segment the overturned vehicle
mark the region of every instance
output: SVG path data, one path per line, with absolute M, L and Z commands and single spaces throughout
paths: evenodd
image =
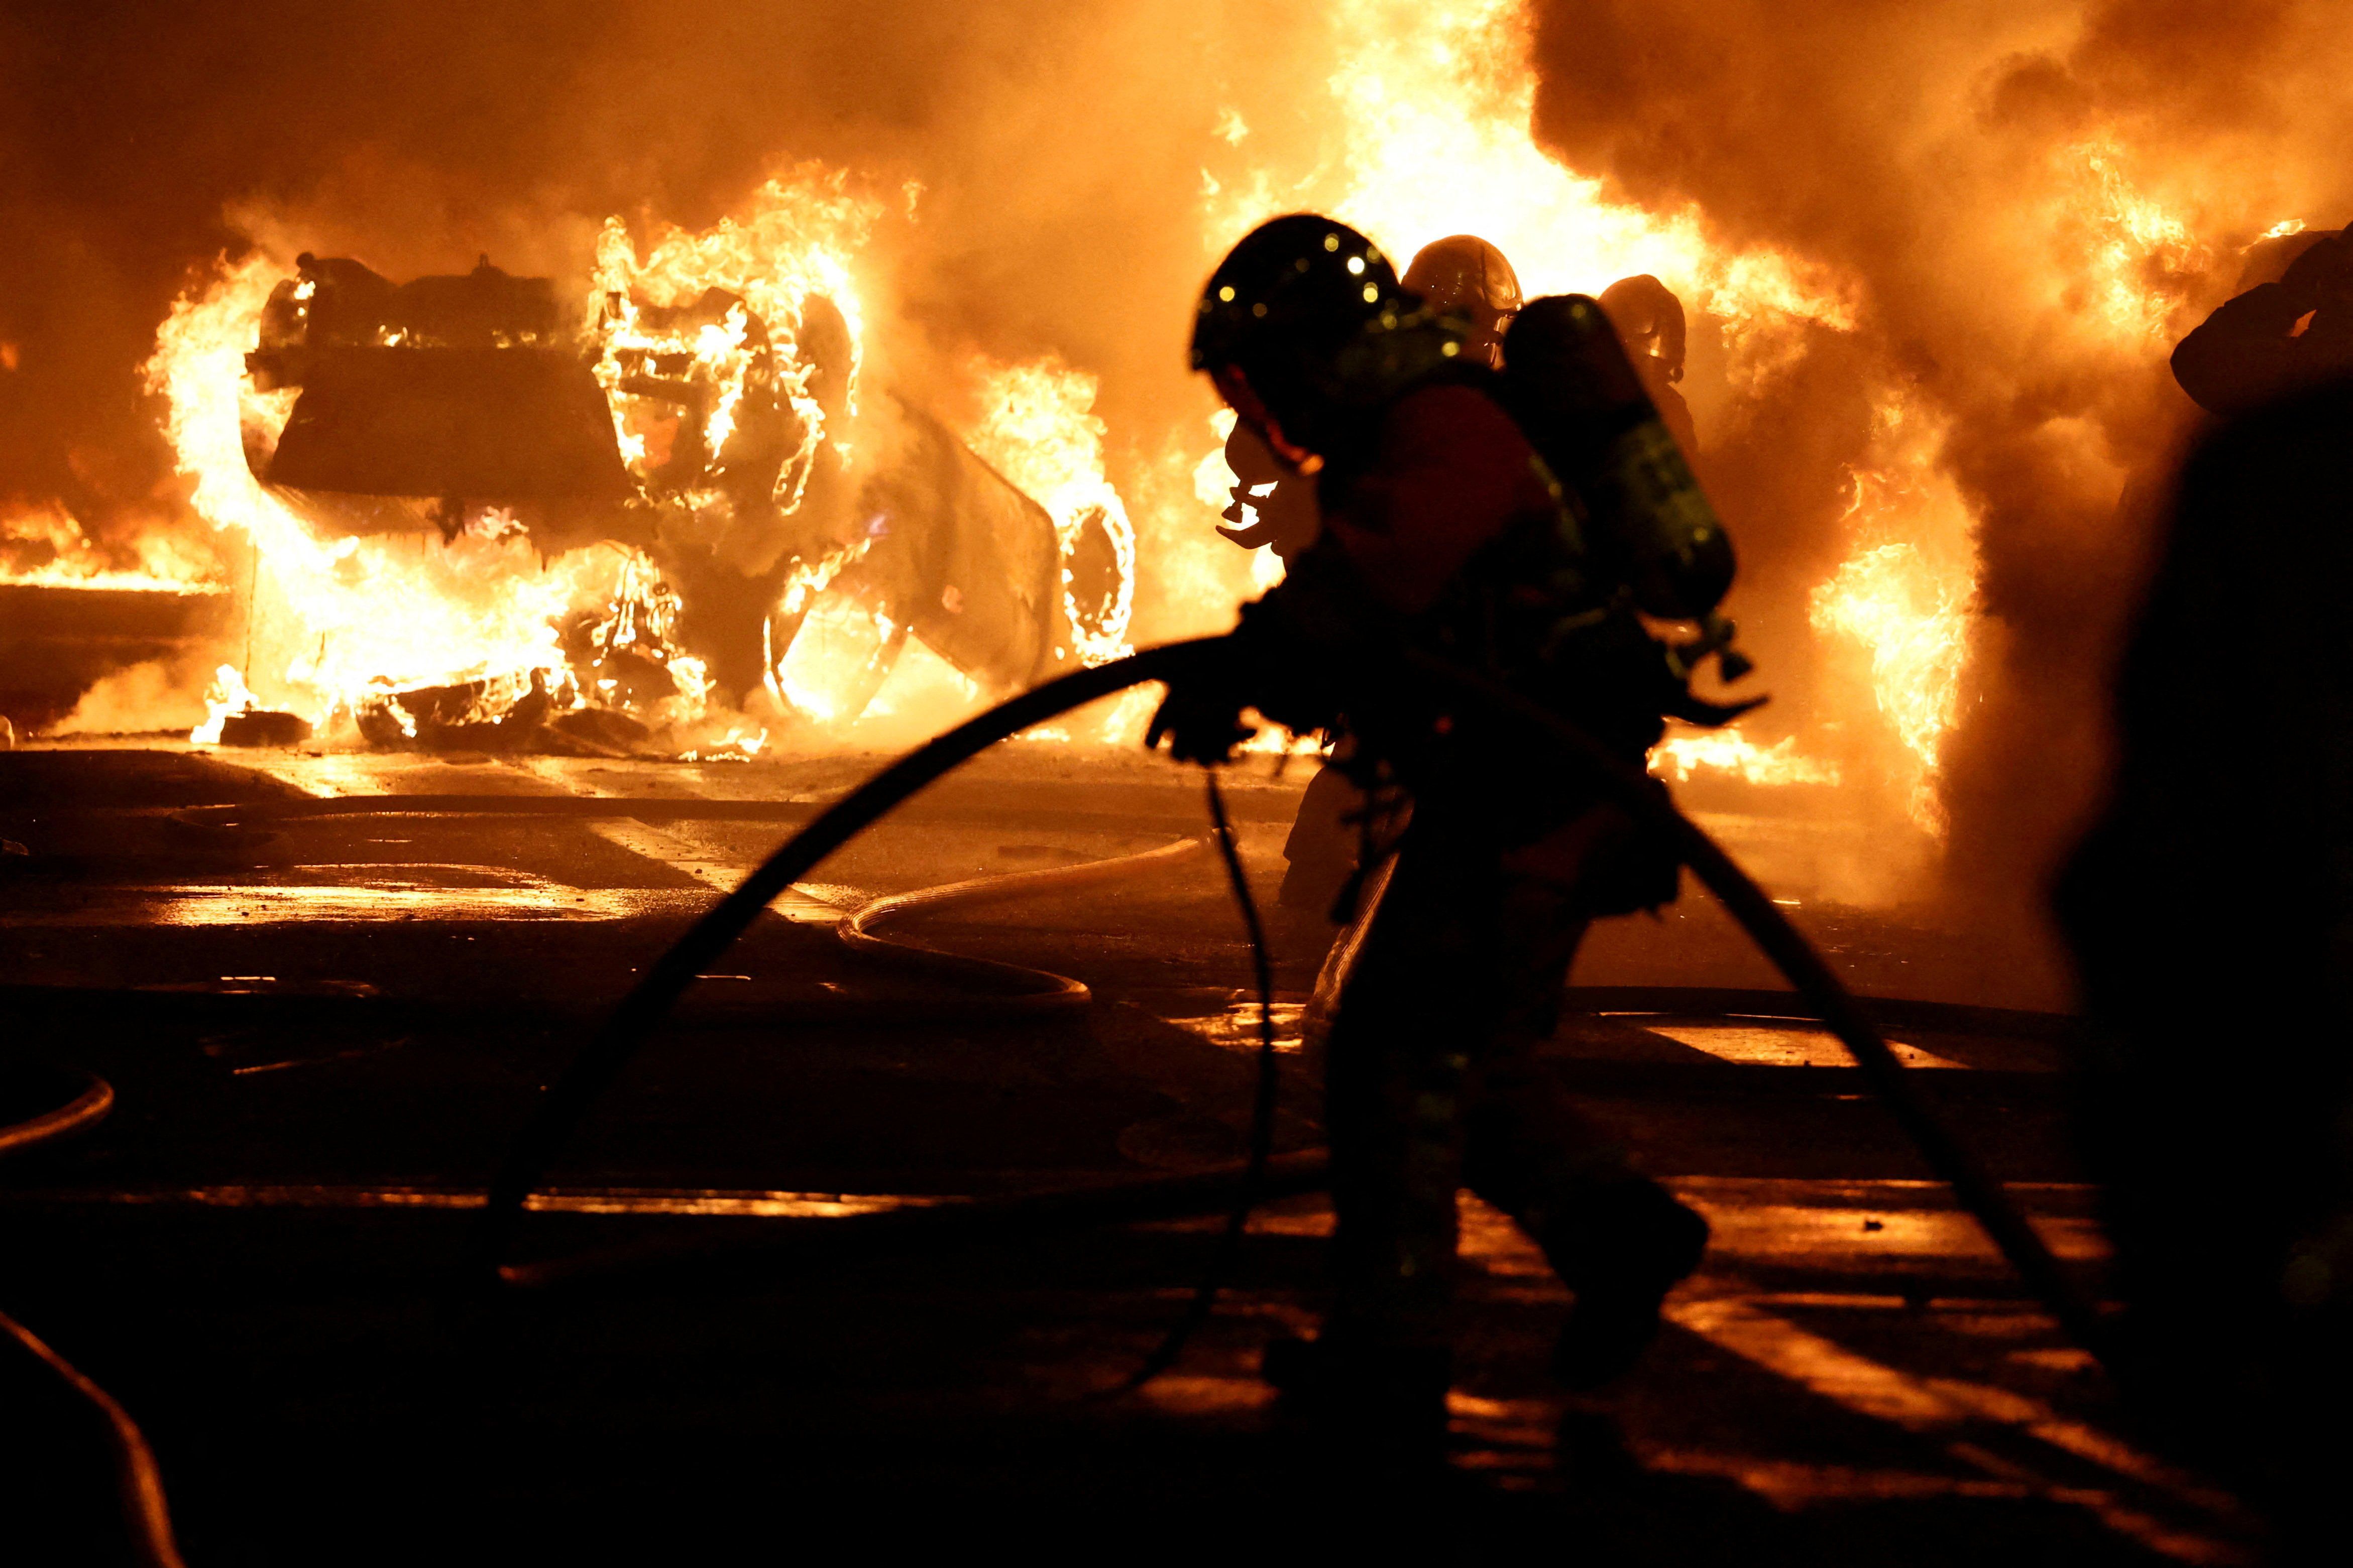
M 646 563 L 614 605 L 579 611 L 560 631 L 570 675 L 552 692 L 546 672 L 495 672 L 474 683 L 375 694 L 356 712 L 362 733 L 378 743 L 519 744 L 543 729 L 625 747 L 645 734 L 635 718 L 676 691 L 682 667 L 718 702 L 794 722 L 851 720 L 866 708 L 914 637 L 987 696 L 1022 688 L 1068 665 L 1121 598 L 1122 556 L 1101 517 L 1062 525 L 913 401 L 891 390 L 859 405 L 857 338 L 831 300 L 810 292 L 786 321 L 764 321 L 743 296 L 714 287 L 681 304 L 607 292 L 589 311 L 566 311 L 551 279 L 513 277 L 483 260 L 470 273 L 394 283 L 355 260 L 304 255 L 268 300 L 246 370 L 253 392 L 293 396 L 280 429 L 246 428 L 246 464 L 322 540 L 380 534 L 524 536 L 542 555 L 611 543 Z

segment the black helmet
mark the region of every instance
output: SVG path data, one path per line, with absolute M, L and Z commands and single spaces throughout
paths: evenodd
M 1209 279 L 1198 306 L 1189 353 L 1192 368 L 1205 372 L 1237 364 L 1257 380 L 1255 366 L 1273 358 L 1335 353 L 1370 321 L 1400 312 L 1404 303 L 1394 268 L 1367 237 L 1347 226 L 1314 214 L 1293 214 L 1268 221 L 1238 243 Z
M 1405 386 L 1455 361 L 1464 348 L 1461 332 L 1401 289 L 1390 265 L 1368 238 L 1346 226 L 1316 215 L 1293 215 L 1271 221 L 1242 239 L 1212 277 L 1199 304 L 1190 355 L 1194 368 L 1212 372 L 1238 370 L 1291 442 L 1327 460 L 1346 460 L 1370 436 L 1365 420 Z

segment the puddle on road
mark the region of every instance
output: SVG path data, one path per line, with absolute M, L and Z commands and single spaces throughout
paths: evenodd
M 1975 1219 L 1960 1210 L 1816 1206 L 1796 1204 L 1728 1204 L 1684 1190 L 1679 1194 L 1703 1213 L 1711 1226 L 1710 1253 L 1765 1259 L 1781 1265 L 1836 1258 L 1843 1268 L 1899 1258 L 1998 1261 L 2000 1255 Z M 2055 1255 L 2063 1259 L 2098 1259 L 2109 1257 L 2109 1247 L 2095 1219 L 2037 1215 L 2029 1219 Z
M 1259 1003 L 1254 997 L 1232 1002 L 1224 1013 L 1198 1017 L 1181 1017 L 1166 1020 L 1224 1049 L 1254 1054 L 1261 1047 Z M 1274 1002 L 1271 1010 L 1277 1053 L 1294 1054 L 1301 1050 L 1306 1002 Z
M 671 1189 L 561 1188 L 532 1194 L 523 1206 L 534 1213 L 765 1218 L 840 1218 L 905 1208 L 930 1207 L 962 1200 L 939 1195 Z M 487 1207 L 487 1194 L 481 1190 L 305 1184 L 242 1184 L 179 1188 L 30 1192 L 21 1195 L 23 1202 L 140 1206 L 181 1205 L 213 1208 L 381 1209 L 477 1210 Z
M 1725 1061 L 1744 1065 L 1840 1068 L 1853 1066 L 1853 1058 L 1836 1037 L 1820 1029 L 1758 1023 L 1663 1023 L 1643 1021 L 1642 1027 Z M 1966 1068 L 1967 1064 L 1907 1045 L 1890 1041 L 1891 1049 L 1906 1067 L 1926 1068 Z
M 19 908 L 0 913 L 0 925 L 77 926 L 153 925 L 185 927 L 328 921 L 599 921 L 705 908 L 711 900 L 704 892 L 665 889 L 574 888 L 534 874 L 499 867 L 427 863 L 359 863 L 299 866 L 259 870 L 242 882 L 100 889 L 69 908 Z
M 1733 1189 L 1704 1180 L 1670 1179 L 1667 1184 L 1705 1216 L 1711 1227 L 1710 1255 L 1788 1265 L 1827 1266 L 1842 1272 L 1895 1262 L 1942 1259 L 1977 1263 L 1999 1261 L 1999 1256 L 1975 1220 L 1957 1208 L 1918 1206 L 1923 1190 L 1942 1191 L 1934 1184 L 1862 1184 L 1771 1179 L 1741 1182 Z M 1510 1217 L 1464 1189 L 1458 1196 L 1461 1255 L 1466 1263 L 1493 1277 L 1548 1280 L 1552 1270 L 1540 1251 Z M 2089 1216 L 2034 1214 L 2030 1220 L 2058 1257 L 2070 1259 L 2105 1259 L 2110 1251 L 2096 1221 Z M 1255 1212 L 1250 1224 L 1253 1235 L 1329 1236 L 1333 1221 L 1327 1205 L 1303 1208 L 1278 1205 Z M 1876 1184 L 1884 1187 L 1885 1205 L 1822 1200 L 1860 1195 Z

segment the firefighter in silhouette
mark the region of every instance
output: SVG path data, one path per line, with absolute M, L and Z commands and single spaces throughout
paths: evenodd
M 2294 253 L 2278 280 L 2256 282 L 2222 305 L 2179 343 L 2170 360 L 2176 379 L 2191 398 L 2213 414 L 2233 416 L 2284 396 L 2353 374 L 2353 230 L 2289 237 L 2274 253 Z
M 2271 1563 L 2320 1565 L 2346 1561 L 2344 1480 L 2353 1457 L 2353 664 L 2344 657 L 2342 584 L 2352 572 L 2353 376 L 2274 401 L 2211 433 L 2182 469 L 2159 562 L 2118 672 L 2111 798 L 2059 881 L 2056 907 L 2079 967 L 2087 1016 L 2075 1100 L 2080 1142 L 2102 1187 L 2102 1215 L 2116 1254 L 2113 1284 L 2126 1306 L 2105 1359 L 2152 1436 L 2232 1483 L 2274 1517 Z M 2288 736 L 2251 756 L 2248 737 Z
M 1475 236 L 1455 235 L 1433 241 L 1416 253 L 1400 283 L 1429 310 L 1451 319 L 1461 335 L 1461 354 L 1491 368 L 1502 365 L 1502 336 L 1525 301 L 1516 272 L 1499 247 Z M 1358 869 L 1365 839 L 1361 820 L 1367 800 L 1347 773 L 1352 743 L 1344 733 L 1335 738 L 1333 759 L 1311 779 L 1284 848 L 1287 869 L 1278 898 L 1286 908 L 1329 912 Z M 1238 479 L 1228 521 L 1241 523 L 1245 502 L 1257 520 L 1250 528 L 1220 529 L 1220 533 L 1246 548 L 1269 547 L 1284 563 L 1314 543 L 1320 528 L 1313 479 L 1288 474 L 1250 420 L 1238 419 L 1227 445 L 1226 458 Z
M 1433 310 L 1457 318 L 1464 353 L 1491 367 L 1502 364 L 1501 337 L 1524 302 L 1516 274 L 1501 250 L 1483 239 L 1463 234 L 1434 241 L 1419 252 L 1401 280 L 1403 289 Z M 1238 418 L 1227 440 L 1225 458 L 1237 480 L 1224 518 L 1234 526 L 1219 531 L 1243 548 L 1269 547 L 1284 562 L 1314 543 L 1319 529 L 1314 483 L 1288 471 L 1250 421 Z M 1676 377 L 1680 377 L 1681 311 L 1675 309 Z
M 1688 405 L 1677 385 L 1683 379 L 1686 353 L 1686 319 L 1681 300 L 1655 276 L 1644 274 L 1623 279 L 1606 289 L 1599 298 L 1667 427 L 1687 455 L 1697 451 L 1695 431 Z
M 1697 1266 L 1707 1231 L 1699 1216 L 1637 1172 L 1535 1061 L 1555 1027 L 1568 965 L 1591 918 L 1654 907 L 1675 897 L 1677 868 L 1540 739 L 1484 715 L 1412 654 L 1464 664 L 1544 702 L 1638 766 L 1669 714 L 1721 720 L 1688 691 L 1690 662 L 1730 640 L 1712 609 L 1731 575 L 1730 552 L 1593 300 L 1541 300 L 1514 326 L 1513 374 L 1479 363 L 1471 330 L 1408 292 L 1367 238 L 1329 218 L 1294 214 L 1246 237 L 1214 274 L 1198 306 L 1191 357 L 1289 474 L 1315 481 L 1323 530 L 1196 676 L 1175 682 L 1150 731 L 1179 759 L 1219 763 L 1245 737 L 1244 707 L 1301 731 L 1347 717 L 1359 783 L 1392 781 L 1411 795 L 1411 814 L 1327 1040 L 1327 1121 L 1334 1160 L 1335 1302 L 1319 1339 L 1271 1347 L 1268 1377 L 1350 1435 L 1414 1446 L 1443 1437 L 1459 1186 L 1467 1185 L 1524 1226 L 1577 1296 L 1556 1364 L 1572 1384 L 1595 1385 L 1627 1369 L 1654 1332 L 1663 1293 Z M 1694 504 L 1672 549 L 1601 531 L 1667 490 Z M 1699 644 L 1658 642 L 1636 613 L 1646 606 L 1708 627 Z

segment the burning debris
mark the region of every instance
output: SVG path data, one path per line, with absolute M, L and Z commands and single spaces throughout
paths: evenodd
M 246 534 L 258 556 L 250 604 L 257 679 L 286 689 L 280 703 L 375 745 L 738 746 L 769 729 L 848 723 L 869 708 L 915 639 L 955 673 L 965 701 L 1124 651 L 1135 564 L 1134 531 L 1102 470 L 1103 426 L 1090 415 L 1092 379 L 1054 363 L 987 368 L 987 416 L 970 444 L 903 393 L 860 401 L 865 353 L 853 263 L 873 214 L 835 174 L 807 169 L 766 187 L 754 214 L 700 235 L 664 231 L 641 258 L 621 224 L 607 225 L 586 308 L 566 315 L 552 279 L 512 277 L 483 259 L 471 273 L 393 283 L 354 259 L 301 254 L 287 272 L 259 254 L 175 309 L 150 367 L 199 511 Z M 220 712 L 195 737 L 218 736 Z
M 259 347 L 245 357 L 249 382 L 258 394 L 296 389 L 300 395 L 266 451 L 248 451 L 259 479 L 295 500 L 321 532 L 411 531 L 418 520 L 403 509 L 342 502 L 345 496 L 399 498 L 421 502 L 445 538 L 504 522 L 529 530 L 517 509 L 547 510 L 537 532 L 561 531 L 566 508 L 617 506 L 629 492 L 597 383 L 577 356 L 562 347 L 553 280 L 509 277 L 484 259 L 470 275 L 421 278 L 396 288 L 357 261 L 302 254 L 295 276 L 273 288 L 259 322 Z

